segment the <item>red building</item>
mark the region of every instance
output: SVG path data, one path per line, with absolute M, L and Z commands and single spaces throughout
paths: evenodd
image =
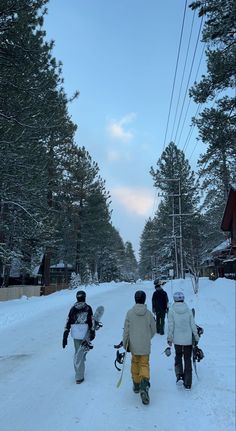
M 221 225 L 221 229 L 226 232 L 230 232 L 230 253 L 228 257 L 224 261 L 224 268 L 225 276 L 229 276 L 232 278 L 236 278 L 236 184 L 231 185 L 222 221 Z

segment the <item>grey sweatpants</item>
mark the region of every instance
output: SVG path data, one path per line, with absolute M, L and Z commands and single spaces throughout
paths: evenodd
M 75 350 L 74 359 L 75 379 L 76 380 L 80 380 L 84 378 L 85 369 L 85 365 L 86 357 L 87 352 L 83 352 L 85 351 L 81 348 L 82 341 L 84 340 L 80 340 L 74 339 L 74 344 Z

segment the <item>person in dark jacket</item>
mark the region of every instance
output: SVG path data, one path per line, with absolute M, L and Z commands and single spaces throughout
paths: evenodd
M 62 347 L 65 348 L 67 344 L 68 340 L 68 336 L 70 332 L 74 342 L 75 352 L 74 359 L 75 379 L 77 384 L 81 384 L 84 380 L 85 367 L 86 353 L 88 352 L 81 348 L 82 344 L 86 342 L 89 343 L 90 340 L 94 339 L 95 335 L 95 331 L 93 328 L 93 312 L 91 306 L 86 303 L 86 294 L 83 290 L 79 290 L 76 295 L 77 302 L 73 305 L 69 312 L 65 327 L 63 336 Z
M 156 279 L 154 282 L 155 292 L 153 293 L 152 300 L 152 310 L 153 312 L 156 316 L 156 329 L 158 334 L 163 335 L 164 335 L 165 316 L 168 311 L 168 302 L 169 302 L 167 293 L 164 290 L 161 286 L 159 279 Z

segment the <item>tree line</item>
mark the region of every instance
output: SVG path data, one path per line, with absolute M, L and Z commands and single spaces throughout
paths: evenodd
M 167 274 L 169 269 L 174 270 L 175 277 L 180 275 L 183 268 L 196 274 L 202 261 L 212 248 L 224 239 L 220 226 L 229 190 L 232 183 L 236 183 L 235 96 L 235 66 L 236 62 L 235 29 L 236 4 L 234 0 L 197 0 L 190 4 L 190 9 L 198 11 L 198 17 L 204 17 L 204 25 L 202 35 L 202 40 L 206 45 L 207 74 L 202 76 L 200 82 L 194 84 L 190 90 L 190 97 L 204 108 L 198 118 L 193 118 L 193 124 L 198 126 L 199 138 L 206 146 L 206 152 L 200 156 L 198 163 L 199 171 L 197 175 L 192 171 L 189 162 L 185 157 L 184 152 L 178 149 L 174 142 L 170 142 L 155 165 L 150 171 L 156 188 L 160 189 L 163 197 L 154 217 L 147 220 L 142 233 L 140 245 L 140 276 L 150 278 L 156 268 L 159 273 Z M 208 104 L 210 100 L 215 100 L 214 106 L 209 109 Z
M 68 107 L 79 95 L 78 91 L 71 97 L 67 96 L 63 87 L 62 64 L 53 57 L 52 52 L 54 42 L 46 42 L 43 24 L 44 17 L 47 12 L 46 5 L 49 0 L 0 0 L 0 158 L 1 162 L 0 177 L 0 271 L 3 285 L 8 286 L 12 269 L 16 269 L 20 272 L 23 283 L 36 265 L 42 266 L 42 282 L 48 285 L 50 281 L 50 265 L 61 260 L 66 264 L 70 263 L 83 280 L 89 271 L 96 280 L 105 281 L 134 277 L 137 267 L 137 262 L 130 242 L 124 243 L 118 231 L 111 223 L 110 196 L 105 184 L 99 173 L 99 167 L 84 147 L 78 147 L 75 141 L 76 126 L 68 113 Z

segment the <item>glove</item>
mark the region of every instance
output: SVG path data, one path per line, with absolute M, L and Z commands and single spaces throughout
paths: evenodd
M 172 346 L 172 342 L 171 341 L 167 341 L 168 345 L 171 347 Z
M 94 340 L 95 336 L 95 330 L 90 329 L 90 341 Z
M 63 349 L 66 347 L 67 343 L 68 336 L 69 332 L 68 330 L 65 330 L 63 335 L 63 339 L 62 344 Z

